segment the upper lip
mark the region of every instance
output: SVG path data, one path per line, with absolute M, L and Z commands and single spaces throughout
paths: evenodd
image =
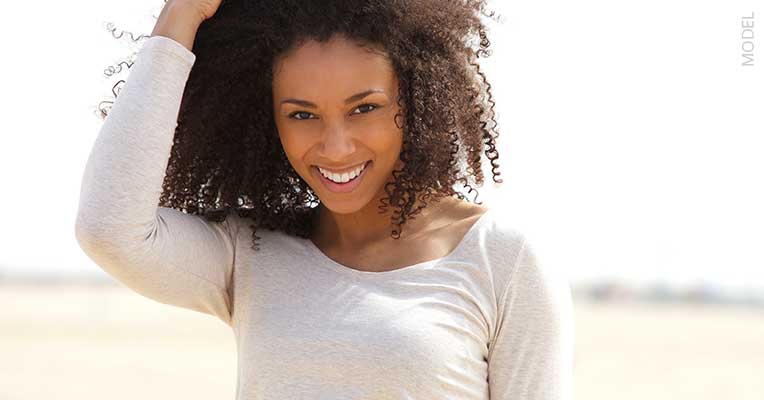
M 368 161 L 368 160 L 362 163 L 356 164 L 352 166 L 343 168 L 331 168 L 315 165 L 318 167 L 322 169 L 327 170 L 331 172 L 339 174 L 347 172 L 350 172 L 361 166 L 365 165 Z

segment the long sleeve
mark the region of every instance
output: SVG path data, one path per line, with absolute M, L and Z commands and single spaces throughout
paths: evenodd
M 572 383 L 574 331 L 572 294 L 567 280 L 556 271 L 539 262 L 533 249 L 526 238 L 518 255 L 509 283 L 500 299 L 496 334 L 489 345 L 488 366 L 490 400 L 568 400 L 572 398 Z
M 208 221 L 202 217 L 158 206 L 164 177 L 172 146 L 181 100 L 189 74 L 196 58 L 195 54 L 171 38 L 153 35 L 144 42 L 121 90 L 101 128 L 90 154 L 83 174 L 75 232 L 76 238 L 83 251 L 104 271 L 139 294 L 162 303 L 186 308 L 216 316 L 230 325 L 232 312 L 230 288 L 233 270 L 235 226 L 231 215 L 222 223 Z

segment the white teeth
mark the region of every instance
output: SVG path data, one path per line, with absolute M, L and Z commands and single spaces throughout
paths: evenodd
M 318 167 L 319 170 L 324 177 L 338 183 L 345 183 L 352 179 L 356 177 L 362 172 L 366 165 L 365 163 L 352 171 L 339 174 L 333 173 L 320 167 Z

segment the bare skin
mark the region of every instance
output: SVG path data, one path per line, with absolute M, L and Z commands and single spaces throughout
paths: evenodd
M 412 220 L 408 221 L 400 240 L 394 241 L 390 238 L 349 250 L 338 248 L 336 242 L 331 236 L 321 235 L 313 236 L 312 240 L 321 251 L 330 258 L 343 265 L 358 270 L 370 272 L 384 272 L 443 257 L 452 252 L 470 228 L 488 208 L 452 198 L 445 198 L 440 203 L 448 203 L 447 210 L 440 208 L 416 217 L 416 223 Z M 410 234 L 404 234 L 408 229 Z M 440 204 L 432 207 L 441 207 Z
M 319 196 L 322 204 L 311 240 L 327 256 L 346 266 L 363 271 L 378 272 L 394 269 L 442 257 L 451 252 L 474 222 L 487 208 L 449 197 L 437 202 L 429 201 L 426 209 L 406 222 L 399 240 L 391 238 L 390 208 L 386 214 L 379 214 L 380 198 L 385 197 L 384 184 L 393 181 L 392 171 L 402 166 L 399 157 L 402 146 L 402 131 L 394 124 L 394 117 L 399 108 L 396 102 L 398 81 L 391 65 L 383 53 L 371 52 L 343 36 L 336 35 L 325 44 L 310 40 L 274 62 L 273 96 L 274 112 L 280 139 L 291 165 Z M 323 183 L 316 166 L 336 171 L 344 170 L 371 161 L 359 186 L 349 193 L 332 192 Z M 375 91 L 348 103 L 345 99 L 371 89 Z M 299 104 L 286 101 L 297 98 Z

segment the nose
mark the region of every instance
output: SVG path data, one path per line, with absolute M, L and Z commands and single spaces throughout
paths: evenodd
M 355 139 L 351 131 L 341 124 L 333 124 L 325 129 L 321 136 L 321 153 L 324 159 L 328 162 L 343 165 L 348 162 L 354 161 L 352 158 L 356 152 Z

